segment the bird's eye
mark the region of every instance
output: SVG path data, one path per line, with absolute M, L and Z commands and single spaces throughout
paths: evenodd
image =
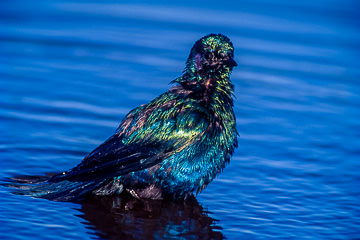
M 209 52 L 206 52 L 204 55 L 206 59 L 211 59 L 213 54 Z

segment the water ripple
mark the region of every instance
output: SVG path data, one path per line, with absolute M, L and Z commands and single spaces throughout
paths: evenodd
M 199 238 L 260 239 L 360 239 L 359 192 L 360 115 L 359 54 L 358 8 L 354 1 L 325 0 L 313 1 L 241 1 L 221 4 L 212 0 L 203 3 L 185 0 L 180 4 L 175 2 L 151 4 L 145 1 L 117 3 L 109 0 L 98 3 L 86 0 L 52 1 L 43 0 L 35 1 L 14 0 L 4 2 L 0 11 L 0 62 L 0 167 L 2 177 L 24 174 L 41 174 L 64 171 L 74 166 L 89 152 L 112 134 L 125 114 L 131 109 L 149 101 L 169 88 L 168 83 L 180 75 L 193 42 L 204 35 L 213 32 L 221 32 L 230 37 L 236 49 L 235 58 L 239 65 L 232 74 L 236 98 L 234 102 L 239 140 L 239 146 L 227 167 L 197 198 L 201 206 L 166 205 L 163 209 L 157 205 L 150 211 L 151 204 L 135 209 L 133 203 L 120 204 L 117 200 L 87 205 L 59 203 L 13 195 L 6 188 L 0 187 L 0 239 L 73 239 L 106 238 L 104 234 L 117 239 L 124 230 L 138 234 L 134 238 L 150 238 L 161 221 L 169 234 L 189 231 Z M 148 231 L 139 237 L 144 228 Z M 160 217 L 153 214 L 161 211 Z

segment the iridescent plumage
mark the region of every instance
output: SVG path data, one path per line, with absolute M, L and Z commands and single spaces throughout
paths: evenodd
M 125 117 L 114 135 L 84 158 L 79 165 L 68 171 L 49 178 L 14 178 L 17 184 L 18 193 L 31 195 L 37 197 L 61 201 L 69 201 L 81 198 L 88 194 L 105 195 L 119 194 L 125 191 L 137 198 L 161 199 L 166 198 L 185 198 L 204 189 L 225 166 L 237 145 L 237 135 L 235 117 L 233 110 L 233 85 L 230 80 L 231 70 L 237 64 L 233 59 L 233 46 L 228 38 L 220 34 L 210 34 L 197 41 L 191 50 L 183 75 L 171 82 L 178 84 L 146 105 L 141 105 L 128 113 Z

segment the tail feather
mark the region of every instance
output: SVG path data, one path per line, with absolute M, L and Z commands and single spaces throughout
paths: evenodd
M 75 201 L 80 199 L 86 195 L 102 185 L 105 181 L 74 181 L 64 180 L 56 182 L 49 181 L 51 178 L 44 176 L 21 176 L 7 179 L 7 183 L 2 185 L 13 188 L 13 193 L 20 195 L 27 195 L 32 196 L 38 198 L 44 198 L 49 200 L 60 201 Z

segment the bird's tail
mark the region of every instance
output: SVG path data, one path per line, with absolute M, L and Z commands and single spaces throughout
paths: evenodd
M 5 179 L 6 183 L 1 184 L 14 189 L 13 192 L 14 194 L 23 195 L 27 195 L 35 197 L 40 198 L 57 201 L 75 201 L 80 199 L 104 183 L 103 182 L 95 181 L 68 181 L 70 180 L 52 181 L 52 177 L 42 176 L 21 176 Z

